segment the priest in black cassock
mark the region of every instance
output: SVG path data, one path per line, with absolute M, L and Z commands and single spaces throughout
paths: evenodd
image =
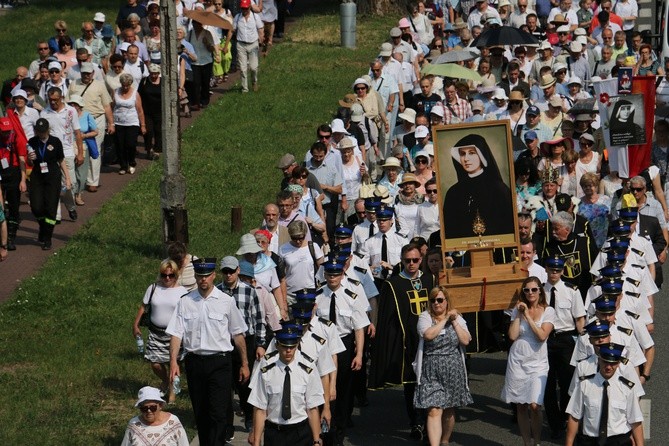
M 434 287 L 432 275 L 421 273 L 420 268 L 422 257 L 419 247 L 410 243 L 402 248 L 401 255 L 402 271 L 384 282 L 378 300 L 378 320 L 376 337 L 371 357 L 371 367 L 369 377 L 369 388 L 379 388 L 389 385 L 404 384 L 405 403 L 411 426 L 411 438 L 421 440 L 423 435 L 423 426 L 425 422 L 425 412 L 414 408 L 413 403 L 416 384 L 416 378 L 412 365 L 418 349 L 420 336 L 417 331 L 418 318 L 421 312 L 426 311 L 429 291 Z

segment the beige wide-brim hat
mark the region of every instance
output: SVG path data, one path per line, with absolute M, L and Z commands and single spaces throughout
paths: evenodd
M 391 156 L 390 156 L 386 158 L 385 163 L 381 166 L 384 168 L 401 168 L 401 164 L 399 159 L 395 157 Z
M 508 98 L 510 102 L 511 101 L 523 101 L 526 99 L 523 95 L 522 92 L 515 90 L 516 91 L 511 91 Z
M 416 176 L 412 173 L 405 173 L 402 178 L 402 180 L 400 184 L 400 186 L 402 186 L 409 183 L 414 183 L 415 187 L 420 187 L 421 183 L 417 180 Z

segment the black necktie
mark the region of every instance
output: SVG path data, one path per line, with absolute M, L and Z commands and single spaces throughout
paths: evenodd
M 332 293 L 331 297 L 329 313 L 329 320 L 334 324 L 336 324 L 336 304 L 335 299 L 336 297 L 334 293 Z
M 602 446 L 606 444 L 607 438 L 608 409 L 609 404 L 608 391 L 609 382 L 606 380 L 604 380 L 603 385 L 603 391 L 601 409 L 599 429 L 599 445 Z
M 556 289 L 554 286 L 551 290 L 551 300 L 550 305 L 554 310 L 556 306 Z
M 387 241 L 386 234 L 383 234 L 383 238 L 381 250 L 381 258 L 382 262 L 388 262 L 388 258 Z M 388 270 L 384 267 L 382 267 L 382 271 L 381 273 L 383 278 L 387 278 Z
M 284 420 L 289 420 L 291 417 L 291 385 L 290 370 L 287 365 L 285 368 L 285 375 L 283 388 L 282 401 L 281 415 Z
M 373 237 L 374 233 L 374 228 L 373 223 L 370 223 L 369 232 L 369 238 Z

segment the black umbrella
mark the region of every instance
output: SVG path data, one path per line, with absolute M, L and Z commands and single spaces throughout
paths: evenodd
M 475 47 L 486 47 L 498 45 L 536 45 L 540 42 L 532 35 L 519 29 L 508 26 L 489 28 L 472 42 L 470 46 Z

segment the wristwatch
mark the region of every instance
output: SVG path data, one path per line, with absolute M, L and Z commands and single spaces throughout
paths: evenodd
M 643 377 L 647 383 L 650 380 L 651 376 L 649 375 L 641 374 L 640 377 Z

